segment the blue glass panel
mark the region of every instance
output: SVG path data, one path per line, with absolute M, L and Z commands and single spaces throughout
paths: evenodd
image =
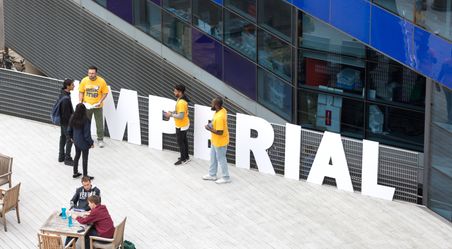
M 263 70 L 264 69 L 259 68 L 258 79 L 258 102 L 265 106 L 269 109 L 276 113 L 280 116 L 289 121 L 292 121 L 292 116 L 293 112 L 292 103 L 293 87 L 289 84 L 283 81 L 278 78 L 273 74 Z
M 213 0 L 214 2 L 220 5 L 223 5 L 223 0 Z
M 256 66 L 251 62 L 246 59 L 240 55 L 225 47 L 224 50 L 224 81 L 228 84 L 237 89 L 246 95 L 256 101 Z
M 416 69 L 426 75 L 451 88 L 452 88 L 452 44 L 442 39 L 435 35 L 425 31 L 419 28 L 415 27 L 414 32 L 415 60 L 416 58 Z
M 364 42 L 368 43 L 369 39 L 369 23 L 370 7 L 370 3 L 364 0 L 331 0 L 331 24 L 335 26 L 343 31 Z
M 194 63 L 219 79 L 222 79 L 222 45 L 218 42 L 204 34 L 193 28 L 192 29 L 192 62 Z
M 118 16 L 122 19 L 130 23 L 134 22 L 133 21 L 133 9 L 132 0 L 123 0 L 119 1 L 107 1 L 107 9 L 111 11 L 113 13 Z
M 329 20 L 330 0 L 293 0 L 293 4 L 298 7 L 302 10 L 306 11 L 309 14 L 328 22 Z
M 414 52 L 413 43 L 412 41 L 414 25 L 376 6 L 372 6 L 371 25 L 371 45 L 380 51 L 387 54 L 391 57 L 398 61 L 414 68 L 414 61 L 412 55 Z

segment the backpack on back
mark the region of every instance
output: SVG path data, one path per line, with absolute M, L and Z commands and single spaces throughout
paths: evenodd
M 60 110 L 61 104 L 65 99 L 69 99 L 69 96 L 64 96 L 60 98 L 59 98 L 54 105 L 52 109 L 51 116 L 50 114 L 52 123 L 56 125 L 60 125 L 61 119 L 61 114 Z

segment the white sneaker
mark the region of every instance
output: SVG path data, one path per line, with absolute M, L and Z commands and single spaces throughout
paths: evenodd
M 103 148 L 105 145 L 103 141 L 98 141 L 98 144 L 99 148 Z
M 217 177 L 215 176 L 211 176 L 207 174 L 208 175 L 204 175 L 202 178 L 203 180 L 216 181 L 217 179 Z
M 221 178 L 215 181 L 215 183 L 219 184 L 224 184 L 232 182 L 230 181 L 232 180 L 228 179 Z
M 190 162 L 192 160 L 189 158 L 185 160 L 184 159 L 183 163 L 186 164 Z

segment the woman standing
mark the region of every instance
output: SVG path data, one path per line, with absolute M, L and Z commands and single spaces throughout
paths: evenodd
M 91 179 L 95 178 L 88 175 L 88 159 L 89 149 L 94 147 L 94 142 L 91 137 L 91 133 L 90 129 L 91 127 L 91 123 L 87 116 L 87 111 L 85 105 L 80 102 L 76 107 L 75 111 L 72 115 L 69 122 L 68 133 L 75 146 L 76 153 L 74 158 L 73 171 L 73 178 L 77 178 L 82 175 L 78 172 L 78 162 L 82 153 L 83 159 L 83 176 L 87 176 Z

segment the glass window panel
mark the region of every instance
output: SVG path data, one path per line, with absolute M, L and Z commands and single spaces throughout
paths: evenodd
M 299 122 L 303 127 L 316 130 L 337 132 L 349 137 L 360 138 L 364 138 L 364 103 L 361 101 L 345 98 L 339 95 L 322 93 L 307 92 L 304 90 L 299 91 L 299 101 L 298 105 L 299 113 Z
M 258 102 L 265 106 L 280 116 L 289 121 L 292 121 L 293 112 L 292 103 L 293 87 L 287 83 L 281 80 L 271 73 L 259 68 L 258 73 Z
M 379 53 L 372 51 L 372 62 L 368 62 L 367 67 L 368 74 L 367 78 L 368 82 L 367 98 L 370 100 L 386 102 L 390 104 L 400 103 L 423 109 L 425 108 L 425 77 L 422 76 Z
M 351 37 L 340 32 L 322 22 L 317 20 L 314 18 L 300 12 L 299 17 L 303 19 L 299 21 L 301 24 L 301 29 L 299 29 L 299 46 L 305 48 L 336 53 L 338 54 L 351 56 L 361 58 L 365 58 L 365 46 Z
M 162 36 L 163 43 L 178 53 L 190 59 L 191 59 L 191 28 L 186 24 L 182 21 L 171 15 L 167 13 L 163 12 Z
M 232 50 L 225 47 L 224 50 L 224 82 L 230 85 L 254 100 L 256 100 L 256 65 L 244 57 L 237 53 Z
M 220 79 L 222 79 L 222 54 L 223 46 L 219 42 L 212 38 L 204 34 L 193 28 L 192 31 L 192 62 L 199 66 L 211 74 Z
M 248 18 L 254 21 L 256 20 L 256 0 L 226 0 L 225 2 L 225 6 L 229 7 L 229 8 L 243 16 Z
M 107 6 L 107 0 L 95 0 L 93 1 L 104 7 L 105 9 Z
M 107 2 L 107 9 L 122 19 L 128 22 L 129 23 L 133 23 L 133 5 L 132 0 L 110 1 L 112 0 L 108 1 Z
M 373 0 L 374 3 L 394 13 L 411 21 L 415 20 L 414 19 L 415 5 L 415 1 L 413 0 Z M 416 2 L 418 1 L 420 0 L 416 0 Z
M 255 61 L 256 59 L 256 26 L 250 22 L 230 12 L 225 11 L 225 40 L 226 44 L 240 52 L 249 58 Z
M 416 5 L 415 22 L 419 25 L 447 39 L 452 40 L 452 0 L 416 0 Z
M 134 25 L 138 28 L 147 33 L 148 33 L 156 39 L 160 40 L 161 26 L 161 11 L 160 7 L 155 4 L 150 0 L 134 0 Z
M 434 211 L 450 221 L 452 221 L 452 156 L 451 152 L 452 144 L 452 90 L 438 83 L 434 83 L 432 94 L 432 121 L 430 129 L 431 171 L 429 184 L 428 206 Z
M 163 7 L 167 10 L 171 12 L 180 17 L 186 21 L 190 22 L 191 20 L 191 11 L 190 7 L 191 5 L 190 0 L 163 0 Z
M 222 8 L 210 0 L 193 0 L 193 24 L 205 32 L 211 35 L 220 40 L 222 40 L 223 31 Z
M 258 5 L 259 11 L 258 20 L 259 18 L 259 24 L 263 26 L 270 31 L 275 34 L 289 42 L 293 41 L 292 40 L 292 12 L 291 7 L 286 1 L 280 0 L 261 0 Z
M 383 105 L 372 104 L 368 104 L 367 108 L 368 114 L 367 113 L 368 123 L 366 128 L 367 134 L 367 138 L 389 145 L 419 151 L 423 151 L 424 131 L 424 113 L 407 110 Z
M 303 50 L 299 50 L 299 69 L 298 76 L 299 85 L 311 88 L 331 91 L 335 91 L 336 93 L 352 95 L 359 97 L 363 97 L 364 88 L 365 72 L 364 68 L 365 64 L 362 60 L 349 57 L 344 57 L 328 53 Z
M 286 80 L 291 82 L 292 78 L 292 53 L 290 45 L 285 43 L 266 32 L 260 29 L 259 28 L 258 39 L 258 60 L 259 64 L 282 77 Z

